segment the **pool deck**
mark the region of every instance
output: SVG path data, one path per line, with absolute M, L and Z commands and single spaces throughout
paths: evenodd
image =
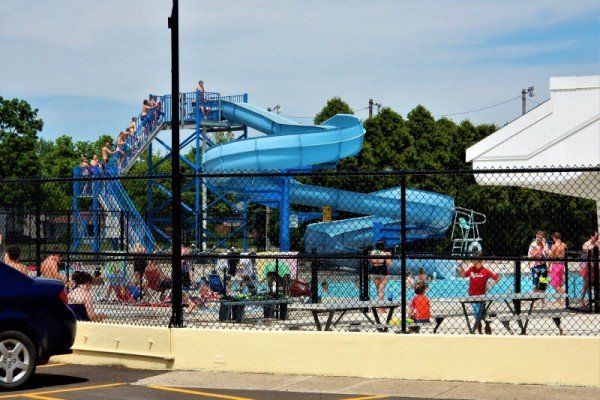
M 184 322 L 187 327 L 212 329 L 219 328 L 249 330 L 247 329 L 268 330 L 290 330 L 317 331 L 311 312 L 294 309 L 293 305 L 290 306 L 288 319 L 284 321 L 264 317 L 262 307 L 250 306 L 246 308 L 246 315 L 243 323 L 219 321 L 219 302 L 214 302 L 205 307 L 200 307 L 191 312 L 184 308 Z M 96 311 L 108 314 L 105 323 L 147 326 L 164 326 L 168 325 L 172 309 L 168 306 L 136 305 L 132 303 L 99 303 L 95 305 Z M 436 299 L 432 304 L 431 315 L 444 315 L 445 319 L 438 330 L 437 334 L 464 334 L 468 332 L 466 323 L 460 303 L 452 299 Z M 575 336 L 600 336 L 600 315 L 568 312 L 561 308 L 564 335 Z M 349 311 L 335 328 L 336 331 L 369 332 L 381 331 L 381 325 L 375 325 L 366 319 L 361 311 Z M 527 331 L 529 335 L 559 335 L 558 330 L 550 317 L 530 319 Z M 499 319 L 490 317 L 492 332 L 496 335 L 510 335 Z M 504 303 L 494 303 L 489 311 L 498 315 L 505 315 L 510 312 Z M 435 322 L 421 327 L 421 333 L 433 333 Z M 387 334 L 399 333 L 400 325 L 388 325 Z M 548 302 L 540 309 L 544 311 L 556 310 L 556 304 Z M 397 322 L 401 315 L 399 308 L 393 313 Z M 336 299 L 330 298 L 326 301 L 335 305 Z M 349 299 L 343 299 L 346 303 Z

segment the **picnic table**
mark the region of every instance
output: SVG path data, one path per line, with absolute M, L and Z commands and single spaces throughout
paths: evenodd
M 300 311 L 308 311 L 312 313 L 317 331 L 329 331 L 339 323 L 346 313 L 350 311 L 360 311 L 367 319 L 371 323 L 377 325 L 382 325 L 378 313 L 378 309 L 387 309 L 386 323 L 389 323 L 395 309 L 401 306 L 401 301 L 378 301 L 374 300 L 366 301 L 350 301 L 345 300 L 341 301 L 294 305 L 292 309 Z M 324 328 L 319 318 L 319 314 L 327 314 L 327 317 Z M 372 311 L 373 320 L 369 314 L 369 311 Z M 336 312 L 340 314 L 334 319 Z
M 263 299 L 259 300 L 247 299 L 242 300 L 220 300 L 219 321 L 233 320 L 238 323 L 243 323 L 245 316 L 245 310 L 247 306 L 262 306 L 263 308 L 264 317 L 269 318 L 276 317 L 281 320 L 287 320 L 288 311 L 288 304 L 294 302 L 290 299 Z
M 487 314 L 493 302 L 504 302 L 507 306 L 511 315 L 508 319 L 501 320 L 504 326 L 512 333 L 509 322 L 512 320 L 516 321 L 523 335 L 526 334 L 529 321 L 540 311 L 543 315 L 548 314 L 542 310 L 534 310 L 535 302 L 546 299 L 546 294 L 537 292 L 532 293 L 521 293 L 499 294 L 471 296 L 457 298 L 456 300 L 461 303 L 463 312 L 467 325 L 470 334 L 474 334 L 476 329 L 482 322 L 482 316 Z M 471 312 L 467 310 L 467 304 L 480 304 L 483 310 L 476 317 L 472 325 L 469 315 Z M 560 325 L 560 317 L 552 317 L 562 333 Z M 525 303 L 525 307 L 520 306 Z

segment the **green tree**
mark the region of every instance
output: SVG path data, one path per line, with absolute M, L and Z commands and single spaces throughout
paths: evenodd
M 313 122 L 317 125 L 322 123 L 328 119 L 338 114 L 353 114 L 353 112 L 349 105 L 340 98 L 338 97 L 334 97 L 328 101 L 325 107 L 316 115 Z
M 73 176 L 73 168 L 79 164 L 80 160 L 74 144 L 70 136 L 62 135 L 56 139 L 53 144 L 45 141 L 40 142 L 39 146 L 40 160 L 43 172 L 42 176 L 46 178 L 64 178 Z
M 27 102 L 17 99 L 8 100 L 0 96 L 0 177 L 7 178 L 35 177 L 39 175 L 40 168 L 36 152 L 37 140 L 37 134 L 43 127 L 43 121 L 37 117 L 38 109 L 32 109 Z M 3 185 L 0 189 L 0 205 L 7 207 L 27 207 L 33 205 L 35 190 L 29 185 Z
M 36 151 L 37 137 L 38 133 L 43 127 L 43 121 L 37 117 L 38 109 L 32 110 L 30 105 L 25 101 L 16 99 L 8 100 L 0 96 L 0 176 L 5 177 L 36 177 L 39 173 L 39 164 L 37 161 Z

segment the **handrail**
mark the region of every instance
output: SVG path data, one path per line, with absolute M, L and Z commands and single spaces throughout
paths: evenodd
M 141 215 L 119 181 L 107 181 L 107 193 L 112 194 L 120 210 L 118 211 L 126 211 L 132 218 L 128 218 L 130 229 L 137 234 L 138 237 L 134 238 L 134 242 L 139 242 L 145 247 L 147 251 L 151 251 L 154 244 L 154 238 L 148 226 L 144 223 Z M 128 229 L 128 235 L 131 233 Z

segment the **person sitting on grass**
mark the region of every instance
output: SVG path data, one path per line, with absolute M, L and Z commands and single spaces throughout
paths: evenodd
M 91 285 L 93 281 L 93 277 L 88 273 L 84 271 L 76 271 L 72 274 L 72 278 L 74 285 L 68 294 L 68 300 L 69 304 L 81 304 L 85 309 L 87 317 L 90 321 L 100 321 L 106 318 L 106 315 L 102 313 L 96 313 L 93 306 L 91 290 Z M 80 319 L 85 320 L 85 316 L 76 316 Z

